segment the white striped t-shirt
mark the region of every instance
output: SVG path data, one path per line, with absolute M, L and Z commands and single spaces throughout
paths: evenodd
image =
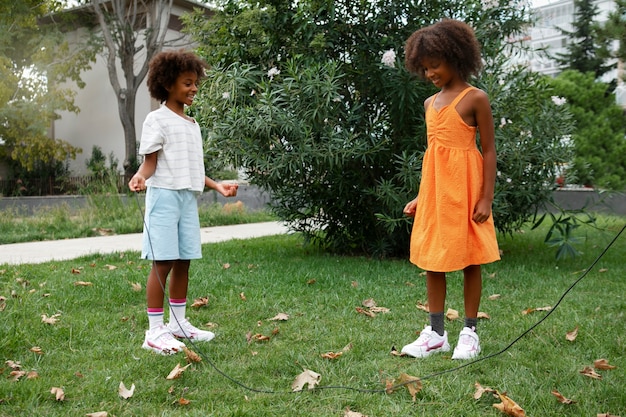
M 202 140 L 200 129 L 197 123 L 181 117 L 164 105 L 148 114 L 143 124 L 139 151 L 139 155 L 146 155 L 158 151 L 156 169 L 154 173 L 146 182 L 147 186 L 176 190 L 188 189 L 193 191 L 202 192 L 205 184 L 205 175 Z

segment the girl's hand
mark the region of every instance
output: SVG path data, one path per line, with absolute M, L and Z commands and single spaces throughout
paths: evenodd
M 142 191 L 146 189 L 146 179 L 141 175 L 137 173 L 131 179 L 128 184 L 130 190 L 135 192 L 140 191 Z
M 225 197 L 228 197 L 237 196 L 238 184 L 227 183 L 227 184 L 222 183 L 218 183 L 216 187 L 216 191 L 217 191 Z
M 406 204 L 403 210 L 403 213 L 408 216 L 413 217 L 414 217 L 416 212 L 417 198 L 415 198 Z
M 474 209 L 472 218 L 474 222 L 481 224 L 488 220 L 488 219 L 491 214 L 491 201 L 483 198 L 478 201 Z

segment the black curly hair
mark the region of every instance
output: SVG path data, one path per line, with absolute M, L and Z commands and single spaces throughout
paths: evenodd
M 444 19 L 430 26 L 419 29 L 408 38 L 405 44 L 405 65 L 408 71 L 416 74 L 425 79 L 425 72 L 422 64 L 424 59 L 431 58 L 441 59 L 457 71 L 460 77 L 466 82 L 472 74 L 477 76 L 482 67 L 481 48 L 472 28 L 464 22 L 452 19 Z
M 180 74 L 186 72 L 192 72 L 197 75 L 198 81 L 205 77 L 205 70 L 209 66 L 192 52 L 180 50 L 178 51 L 164 51 L 157 54 L 153 57 L 149 64 L 149 72 L 147 82 L 149 92 L 152 97 L 162 103 L 166 101 L 168 97 L 168 93 L 167 88 L 172 87 Z

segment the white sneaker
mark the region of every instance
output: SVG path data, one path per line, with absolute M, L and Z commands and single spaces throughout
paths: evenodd
M 473 327 L 472 328 L 464 327 L 460 333 L 458 343 L 454 350 L 452 357 L 452 359 L 457 359 L 462 360 L 475 358 L 479 354 L 481 350 L 478 336 Z
M 194 341 L 208 341 L 212 340 L 215 336 L 215 334 L 209 331 L 201 330 L 192 325 L 187 319 L 182 319 L 177 322 L 175 321 L 170 321 L 167 326 L 173 336 L 183 339 L 188 339 Z
M 447 332 L 442 336 L 432 330 L 432 326 L 426 326 L 421 332 L 419 337 L 413 342 L 403 347 L 401 352 L 416 358 L 421 358 L 429 356 L 434 353 L 439 352 L 446 352 L 450 350 L 450 346 L 447 337 Z
M 145 338 L 142 347 L 145 349 L 151 350 L 162 355 L 170 355 L 182 351 L 185 346 L 185 344 L 175 339 L 169 329 L 165 326 L 160 326 L 160 327 L 146 331 Z

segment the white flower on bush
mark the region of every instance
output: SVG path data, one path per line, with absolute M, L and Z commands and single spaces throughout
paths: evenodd
M 268 70 L 267 74 L 271 81 L 272 79 L 273 81 L 274 76 L 280 74 L 280 70 L 279 70 L 275 67 L 273 67 L 269 70 Z
M 391 49 L 384 52 L 381 61 L 384 65 L 391 67 L 395 67 L 396 55 L 395 50 Z
M 222 97 L 223 99 L 228 100 L 230 97 L 230 92 L 223 92 Z
M 566 98 L 555 96 L 551 96 L 551 99 L 554 104 L 558 106 L 560 106 L 566 103 L 567 102 Z

